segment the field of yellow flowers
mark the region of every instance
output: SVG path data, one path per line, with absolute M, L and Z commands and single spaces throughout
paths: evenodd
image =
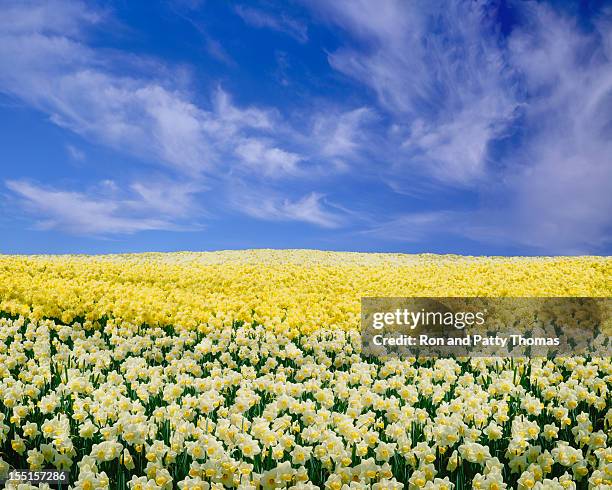
M 480 358 L 379 359 L 360 353 L 360 297 L 370 296 L 611 296 L 612 259 L 600 257 L 504 258 L 261 250 L 253 251 L 95 256 L 0 256 L 0 479 L 11 469 L 69 469 L 71 489 L 152 489 L 279 488 L 304 489 L 503 489 L 612 488 L 612 359 L 577 356 L 556 359 Z

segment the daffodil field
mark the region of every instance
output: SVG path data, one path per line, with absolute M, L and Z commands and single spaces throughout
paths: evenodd
M 0 479 L 11 469 L 69 469 L 72 489 L 315 489 L 533 489 L 612 488 L 612 359 L 577 356 L 561 358 L 374 358 L 360 353 L 360 298 L 364 296 L 611 296 L 612 259 L 600 257 L 505 258 L 262 250 L 248 251 L 100 256 L 0 256 Z

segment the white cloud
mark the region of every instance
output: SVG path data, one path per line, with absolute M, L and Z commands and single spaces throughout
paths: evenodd
M 417 212 L 401 214 L 392 218 L 373 225 L 359 233 L 368 235 L 379 240 L 385 240 L 398 241 L 408 243 L 416 243 L 431 240 L 434 235 L 453 234 L 457 234 L 464 229 L 465 221 L 460 213 L 448 211 L 436 211 L 434 212 Z
M 409 152 L 413 167 L 425 167 L 425 171 L 443 183 L 470 185 L 487 177 L 487 166 L 489 144 L 502 133 L 513 116 L 509 106 L 506 115 L 495 107 L 500 105 L 493 94 L 489 94 L 470 104 L 452 116 L 449 121 L 427 122 L 418 118 L 410 127 L 409 135 L 401 146 Z
M 273 14 L 251 7 L 239 5 L 235 7 L 236 13 L 249 25 L 259 28 L 265 28 L 277 31 L 288 35 L 301 43 L 308 42 L 308 31 L 306 25 L 297 20 L 291 18 L 284 14 Z
M 323 203 L 324 196 L 315 192 L 313 192 L 297 201 L 292 202 L 288 200 L 283 200 L 278 212 L 290 219 L 303 221 L 315 224 L 320 226 L 332 228 L 340 226 L 342 220 L 338 215 L 325 209 Z
M 233 104 L 228 94 L 219 88 L 212 95 L 211 110 L 204 109 L 191 100 L 189 94 L 173 83 L 169 77 L 158 78 L 150 73 L 130 74 L 115 72 L 114 59 L 100 50 L 93 50 L 83 42 L 84 36 L 82 32 L 102 18 L 101 14 L 89 13 L 81 3 L 57 2 L 50 8 L 45 6 L 33 8 L 26 4 L 14 3 L 9 10 L 9 18 L 22 19 L 12 24 L 0 22 L 0 91 L 15 97 L 48 114 L 53 122 L 84 137 L 138 157 L 154 164 L 162 164 L 171 169 L 193 177 L 203 173 L 215 173 L 228 164 L 225 154 L 233 149 L 233 139 L 245 131 L 258 130 L 273 133 L 274 113 L 253 107 L 240 108 Z M 142 60 L 132 59 L 131 66 L 148 66 Z M 50 25 L 58 16 L 63 19 L 57 25 Z
M 469 185 L 486 176 L 487 148 L 513 118 L 517 103 L 504 73 L 507 69 L 502 53 L 488 32 L 483 3 L 479 2 L 401 2 L 338 1 L 317 3 L 318 8 L 329 21 L 341 26 L 359 43 L 359 48 L 345 46 L 330 54 L 329 61 L 332 67 L 366 85 L 374 91 L 382 108 L 389 113 L 403 138 L 402 152 L 395 155 L 394 171 L 417 172 L 450 184 Z
M 73 35 L 81 33 L 84 26 L 99 23 L 105 16 L 103 11 L 89 9 L 83 2 L 64 0 L 49 0 L 44 2 L 7 0 L 2 4 L 2 16 L 0 16 L 0 31 L 18 34 L 27 33 L 61 33 L 65 35 Z
M 528 26 L 512 34 L 510 45 L 513 64 L 521 70 L 529 95 L 525 109 L 529 130 L 520 160 L 514 161 L 513 172 L 507 177 L 513 205 L 510 218 L 516 225 L 520 240 L 530 245 L 573 252 L 600 248 L 612 242 L 612 223 L 610 219 L 612 170 L 612 48 L 604 41 L 612 29 L 612 16 L 601 17 L 593 34 L 582 33 L 575 21 L 557 14 L 545 5 L 531 4 Z
M 274 221 L 300 221 L 327 228 L 335 228 L 341 226 L 344 222 L 343 217 L 337 213 L 328 209 L 325 202 L 324 195 L 314 192 L 308 194 L 297 200 L 292 200 L 280 197 L 270 190 L 260 193 L 244 191 L 235 194 L 233 203 L 236 209 L 258 219 Z
M 195 196 L 209 189 L 196 181 L 173 181 L 165 179 L 162 180 L 151 180 L 134 182 L 128 187 L 136 194 L 131 204 L 132 208 L 139 211 L 157 213 L 169 219 L 178 218 L 190 218 L 194 217 L 201 218 L 207 215 L 195 201 Z
M 318 150 L 322 158 L 333 162 L 340 168 L 346 167 L 347 161 L 354 162 L 370 150 L 366 147 L 371 143 L 370 139 L 372 135 L 367 126 L 375 119 L 375 112 L 366 106 L 347 111 L 340 111 L 329 110 L 315 117 L 310 141 L 316 141 Z
M 82 162 L 84 161 L 86 157 L 84 152 L 73 145 L 69 144 L 66 145 L 66 150 L 69 155 L 74 161 L 78 162 Z
M 521 28 L 515 28 L 507 43 L 500 42 L 493 27 L 488 25 L 484 2 L 399 2 L 338 1 L 317 3 L 317 9 L 330 22 L 343 28 L 356 42 L 357 48 L 348 44 L 329 55 L 331 66 L 370 88 L 392 122 L 385 159 L 392 162 L 383 177 L 398 192 L 419 195 L 411 190 L 431 188 L 431 192 L 444 193 L 447 186 L 467 187 L 480 196 L 481 204 L 470 211 L 445 211 L 421 214 L 400 213 L 373 229 L 377 231 L 396 229 L 400 235 L 433 236 L 442 231 L 486 242 L 517 244 L 552 253 L 572 253 L 603 249 L 612 242 L 612 224 L 608 215 L 612 205 L 612 77 L 612 18 L 610 10 L 596 17 L 594 33 L 582 30 L 575 19 L 566 18 L 545 4 L 522 2 Z M 490 148 L 517 127 L 520 131 L 512 150 L 497 154 L 494 162 Z
M 321 178 L 372 178 L 375 186 L 381 179 L 401 194 L 411 192 L 412 198 L 450 201 L 457 187 L 470 189 L 477 204 L 453 203 L 451 211 L 412 213 L 399 210 L 392 217 L 373 217 L 375 233 L 396 231 L 404 240 L 423 239 L 443 231 L 476 239 L 525 245 L 549 252 L 595 250 L 611 243 L 612 119 L 612 19 L 605 11 L 594 22 L 595 32 L 586 33 L 571 20 L 538 3 L 521 2 L 522 26 L 501 42 L 486 14 L 484 2 L 376 2 L 364 0 L 310 3 L 327 21 L 343 30 L 343 45 L 327 57 L 333 68 L 369 90 L 373 97 L 373 107 L 360 103 L 349 108 L 324 98 L 288 117 L 276 109 L 239 104 L 222 88 L 211 91 L 208 103 L 188 90 L 180 68 L 88 45 L 89 32 L 107 26 L 108 15 L 83 3 L 58 0 L 40 3 L 5 1 L 0 19 L 0 91 L 43 112 L 56 124 L 87 139 L 161 167 L 165 179 L 138 178 L 138 169 L 132 169 L 136 183 L 120 185 L 109 179 L 87 192 L 74 192 L 17 181 L 7 184 L 44 226 L 73 231 L 83 229 L 92 233 L 127 233 L 190 222 L 202 214 L 194 197 L 209 181 L 224 192 L 219 201 L 258 219 L 306 222 L 333 229 L 360 220 L 314 190 Z M 285 16 L 238 5 L 236 12 L 250 25 L 284 32 L 305 43 L 307 27 Z M 514 128 L 513 153 L 490 150 Z M 260 194 L 232 192 L 231 186 L 241 179 L 247 188 L 261 190 Z M 222 45 L 208 45 L 210 55 L 223 59 Z M 75 161 L 82 158 L 76 145 L 65 148 Z
M 152 81 L 134 79 L 105 72 L 98 68 L 97 53 L 70 39 L 37 33 L 30 35 L 13 35 L 1 32 L 0 39 L 0 90 L 19 98 L 50 115 L 53 122 L 76 133 L 116 148 L 129 151 L 144 158 L 152 159 L 187 170 L 195 171 L 205 167 L 209 158 L 203 135 L 201 115 L 198 109 L 175 93 Z
M 270 145 L 261 139 L 254 139 L 250 138 L 244 140 L 238 144 L 235 152 L 242 160 L 247 168 L 261 172 L 268 177 L 277 178 L 283 177 L 289 175 L 297 175 L 300 171 L 298 165 L 301 160 L 300 155 L 277 148 Z
M 99 192 L 90 192 L 86 193 L 65 191 L 47 188 L 23 181 L 7 181 L 6 186 L 21 198 L 26 209 L 38 217 L 37 228 L 46 230 L 51 229 L 61 230 L 80 235 L 128 234 L 148 230 L 176 230 L 181 228 L 166 217 L 173 213 L 164 213 L 165 209 L 152 200 L 150 196 L 140 200 L 127 200 L 117 199 Z M 98 190 L 108 190 L 108 184 L 102 184 Z
M 303 156 L 282 147 L 297 135 L 275 110 L 256 107 L 239 107 L 221 87 L 212 91 L 208 109 L 193 101 L 193 96 L 175 83 L 168 68 L 156 62 L 131 56 L 127 64 L 123 53 L 91 48 L 86 41 L 89 28 L 101 26 L 106 15 L 80 2 L 56 1 L 43 4 L 8 2 L 0 22 L 0 92 L 7 94 L 47 114 L 52 122 L 85 138 L 138 158 L 144 162 L 164 168 L 171 176 L 166 184 L 140 183 L 114 190 L 116 195 L 95 197 L 66 190 L 42 188 L 30 183 L 12 182 L 10 187 L 28 209 L 46 217 L 39 224 L 73 232 L 83 229 L 102 233 L 105 225 L 108 233 L 127 233 L 141 229 L 166 228 L 192 205 L 192 194 L 199 191 L 207 180 L 224 179 L 235 170 L 255 181 L 297 175 Z M 279 207 L 286 219 L 306 220 L 308 200 L 301 203 L 286 202 Z M 85 155 L 73 145 L 67 145 L 67 151 L 73 160 L 82 161 Z M 329 224 L 323 211 L 318 214 L 314 201 L 311 211 L 313 221 Z M 284 18 L 280 26 L 298 36 L 299 26 Z M 179 189 L 172 182 L 191 182 Z M 49 208 L 44 207 L 41 196 L 49 200 Z M 111 189 L 104 184 L 97 191 Z M 128 208 L 130 215 L 121 214 Z
M 219 87 L 215 92 L 213 96 L 214 113 L 217 120 L 225 124 L 230 131 L 230 134 L 234 134 L 239 128 L 251 128 L 265 130 L 273 130 L 276 121 L 274 121 L 275 116 L 274 111 L 261 109 L 254 107 L 243 109 L 234 105 L 229 94 Z
M 215 59 L 231 67 L 235 67 L 236 63 L 235 61 L 219 41 L 208 36 L 205 36 L 205 48 L 209 55 Z

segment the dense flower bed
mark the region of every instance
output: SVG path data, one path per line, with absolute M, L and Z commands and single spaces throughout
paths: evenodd
M 263 323 L 267 329 L 284 332 L 293 328 L 306 332 L 322 327 L 346 329 L 358 327 L 361 296 L 609 296 L 612 259 L 599 257 L 520 258 L 503 258 L 418 255 L 341 253 L 309 251 L 263 251 L 119 255 L 111 256 L 0 256 L 0 311 L 33 319 L 56 318 L 67 324 L 75 320 L 97 320 L 107 317 L 139 324 L 193 328 L 206 324 L 219 328 L 236 320 Z
M 73 488 L 189 489 L 194 488 L 412 488 L 608 488 L 612 485 L 611 406 L 612 364 L 610 358 L 504 359 L 379 359 L 362 355 L 358 328 L 359 298 L 364 295 L 609 295 L 610 259 L 592 257 L 543 259 L 475 258 L 264 251 L 260 252 L 82 257 L 1 257 L 0 266 L 0 476 L 10 468 L 69 468 Z

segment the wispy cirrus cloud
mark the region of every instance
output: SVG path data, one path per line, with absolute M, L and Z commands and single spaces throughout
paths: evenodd
M 359 234 L 372 237 L 386 237 L 392 241 L 407 243 L 420 243 L 430 239 L 435 235 L 442 235 L 446 234 L 455 235 L 462 233 L 466 224 L 465 216 L 461 213 L 450 211 L 427 211 L 425 212 L 417 212 L 403 213 L 386 220 L 373 224 L 369 227 L 359 232 Z
M 353 41 L 330 53 L 329 65 L 371 90 L 391 122 L 385 147 L 391 149 L 384 159 L 392 162 L 382 176 L 394 191 L 414 195 L 443 194 L 447 188 L 461 187 L 479 195 L 480 206 L 469 208 L 459 202 L 456 208 L 428 212 L 400 211 L 371 230 L 393 230 L 406 241 L 427 239 L 440 233 L 460 235 L 486 243 L 502 242 L 543 250 L 574 253 L 603 248 L 611 243 L 612 224 L 607 211 L 612 205 L 609 183 L 612 179 L 611 141 L 612 121 L 612 53 L 610 49 L 611 12 L 602 12 L 588 32 L 579 26 L 576 18 L 562 13 L 543 3 L 525 2 L 517 6 L 521 18 L 507 38 L 501 38 L 488 3 L 455 1 L 442 5 L 429 2 L 386 2 L 382 4 L 340 1 L 316 3 L 316 11 L 329 22 L 344 29 Z M 511 135 L 515 143 L 504 151 L 502 142 Z M 413 191 L 431 188 L 431 194 Z
M 334 164 L 339 168 L 345 168 L 351 166 L 372 150 L 373 136 L 371 125 L 377 118 L 375 111 L 368 107 L 361 107 L 356 109 L 345 111 L 335 111 L 331 110 L 324 114 L 319 114 L 314 118 L 312 131 L 309 137 L 313 138 L 318 144 L 318 151 L 321 158 Z
M 73 145 L 69 144 L 67 144 L 65 148 L 67 153 L 70 157 L 70 158 L 76 162 L 83 162 L 86 158 L 86 156 L 84 152 L 78 148 Z
M 327 202 L 325 195 L 316 192 L 312 192 L 297 198 L 286 197 L 271 189 L 261 189 L 259 192 L 247 189 L 245 186 L 233 184 L 230 194 L 232 206 L 237 210 L 250 216 L 267 221 L 299 221 L 326 228 L 336 228 L 345 224 L 347 215 L 340 209 Z
M 209 36 L 205 36 L 204 40 L 205 42 L 205 48 L 208 54 L 215 59 L 223 63 L 228 66 L 233 67 L 237 66 L 236 62 L 223 46 L 221 42 Z
M 274 139 L 276 121 L 273 111 L 252 107 L 240 108 L 233 104 L 229 95 L 219 87 L 210 94 L 210 107 L 206 108 L 193 101 L 190 93 L 174 83 L 169 77 L 158 77 L 146 70 L 142 73 L 115 72 L 115 59 L 103 50 L 86 45 L 83 31 L 100 23 L 104 16 L 91 13 L 82 2 L 56 1 L 44 7 L 31 10 L 28 5 L 14 2 L 9 10 L 9 18 L 18 17 L 21 21 L 0 23 L 0 91 L 9 94 L 46 113 L 54 123 L 93 141 L 102 143 L 123 152 L 128 152 L 155 165 L 164 165 L 175 171 L 193 176 L 218 172 L 220 167 L 230 164 L 235 139 L 245 135 L 255 138 L 254 130 L 264 133 L 267 140 Z M 54 20 L 60 12 L 63 20 L 54 25 Z M 274 147 L 282 143 L 275 141 Z
M 449 3 L 392 1 L 381 3 L 362 1 L 317 2 L 319 12 L 330 22 L 343 28 L 354 41 L 330 53 L 329 60 L 332 67 L 370 88 L 376 95 L 381 108 L 393 119 L 396 146 L 403 154 L 392 170 L 429 175 L 447 184 L 470 185 L 485 176 L 488 147 L 504 130 L 513 119 L 518 102 L 506 75 L 509 70 L 504 56 L 491 33 L 494 27 L 488 23 L 484 3 L 455 1 Z
M 166 185 L 146 183 L 134 183 L 132 197 L 120 197 L 116 195 L 118 189 L 112 181 L 102 182 L 85 192 L 61 190 L 26 181 L 7 181 L 6 186 L 21 198 L 26 210 L 36 216 L 35 228 L 44 230 L 55 229 L 71 233 L 101 236 L 112 234 L 129 234 L 150 230 L 174 230 L 178 231 L 187 227 L 193 229 L 193 224 L 181 224 L 181 218 L 187 214 L 186 209 L 194 205 L 192 199 L 194 190 L 189 188 L 188 184 L 170 188 Z
M 214 95 L 214 110 L 207 110 L 200 107 L 166 81 L 149 78 L 116 75 L 103 67 L 109 61 L 101 58 L 100 54 L 73 40 L 49 35 L 5 35 L 0 35 L 0 64 L 3 73 L 0 77 L 0 90 L 17 97 L 49 115 L 53 122 L 86 138 L 132 154 L 155 165 L 161 164 L 179 172 L 194 175 L 213 171 L 218 166 L 221 153 L 227 150 L 233 138 L 244 130 L 270 127 L 268 116 L 264 111 L 252 108 L 242 109 L 232 106 L 226 94 L 220 89 Z M 59 62 L 49 64 L 54 59 Z
M 238 143 L 236 149 L 236 153 L 241 159 L 245 167 L 251 167 L 256 168 L 262 171 L 264 175 L 273 178 L 282 177 L 288 175 L 294 175 L 300 172 L 298 165 L 301 159 L 300 155 L 280 149 L 261 139 L 246 138 Z
M 209 179 L 218 180 L 237 172 L 254 180 L 308 175 L 298 167 L 309 158 L 284 147 L 288 142 L 293 148 L 292 134 L 296 134 L 275 109 L 237 106 L 226 91 L 219 86 L 210 93 L 208 107 L 196 102 L 190 92 L 165 74 L 169 69 L 151 71 L 150 66 L 159 66 L 159 62 L 130 57 L 130 64 L 124 63 L 123 54 L 92 47 L 87 42 L 87 31 L 103 27 L 108 14 L 80 2 L 57 0 L 46 4 L 9 2 L 0 21 L 0 92 L 7 94 L 48 115 L 52 122 L 89 140 L 137 158 L 164 171 L 170 188 L 190 178 L 200 190 Z M 35 184 L 15 181 L 6 184 L 30 212 L 53 216 L 40 222 L 45 226 L 72 231 L 108 226 L 108 233 L 125 233 L 138 230 L 136 219 L 121 214 L 123 209 L 138 207 L 144 228 L 176 228 L 172 222 L 180 213 L 169 213 L 163 221 L 153 216 L 160 210 L 151 204 L 153 190 L 137 182 L 118 187 L 123 194 L 94 199 L 68 190 L 37 188 Z M 167 192 L 157 188 L 162 201 L 188 214 L 194 209 L 189 200 L 168 199 Z M 301 32 L 298 25 L 287 20 L 278 25 L 295 35 Z M 35 198 L 37 190 L 55 204 L 47 209 Z M 82 160 L 82 154 L 72 145 L 66 148 L 72 158 Z M 288 205 L 284 217 L 299 216 L 298 209 Z M 97 225 L 82 226 L 87 213 Z M 81 202 L 78 212 L 71 208 Z M 192 196 L 188 187 L 184 195 Z M 321 213 L 319 222 L 326 224 Z M 135 67 L 131 72 L 125 66 Z
M 215 70 L 231 69 L 231 83 L 213 78 L 203 91 L 194 78 L 200 67 L 173 64 L 99 44 L 111 35 L 102 32 L 114 21 L 112 12 L 79 1 L 21 2 L 4 2 L 0 19 L 0 93 L 47 116 L 54 124 L 81 137 L 70 136 L 71 146 L 88 155 L 78 167 L 84 182 L 71 190 L 62 185 L 12 177 L 9 187 L 16 202 L 27 208 L 39 225 L 75 232 L 85 220 L 71 208 L 83 202 L 80 210 L 118 234 L 136 232 L 139 218 L 145 227 L 182 228 L 197 223 L 210 203 L 221 216 L 236 212 L 268 222 L 298 221 L 326 228 L 344 228 L 405 243 L 416 240 L 430 242 L 442 234 L 471 238 L 483 244 L 508 243 L 529 251 L 549 253 L 604 250 L 612 244 L 610 210 L 612 99 L 612 13 L 602 9 L 586 23 L 546 2 L 512 3 L 513 20 L 502 28 L 496 7 L 489 2 L 454 0 L 447 3 L 390 1 L 376 4 L 365 0 L 303 3 L 316 27 L 305 24 L 306 12 L 290 18 L 279 4 L 239 5 L 224 13 L 241 28 L 269 29 L 291 36 L 304 45 L 289 42 L 277 56 L 277 65 L 292 66 L 292 78 L 302 76 L 298 83 L 288 83 L 286 73 L 272 78 L 279 86 L 279 101 L 239 72 L 260 69 L 248 63 L 234 64 L 224 47 L 231 46 L 203 31 L 207 56 L 222 62 L 209 65 Z M 109 174 L 106 183 L 93 184 L 85 169 L 97 161 L 94 145 L 110 148 L 131 166 L 123 179 Z M 37 190 L 55 204 L 47 209 L 33 197 Z M 190 12 L 197 21 L 203 13 L 203 6 Z M 314 38 L 327 25 L 330 37 Z
M 306 25 L 299 21 L 290 17 L 283 13 L 272 13 L 248 6 L 242 5 L 236 5 L 235 11 L 246 23 L 254 27 L 261 28 L 265 28 L 280 32 L 290 36 L 299 42 L 304 43 L 308 41 L 308 30 Z
M 519 158 L 513 161 L 512 172 L 507 173 L 508 190 L 512 205 L 507 217 L 515 223 L 523 243 L 543 248 L 555 246 L 563 250 L 583 252 L 590 249 L 600 249 L 612 242 L 612 222 L 609 211 L 612 207 L 612 193 L 609 186 L 612 181 L 612 46 L 609 42 L 612 25 L 612 10 L 597 20 L 594 30 L 587 33 L 582 31 L 575 20 L 555 12 L 547 5 L 529 4 L 526 24 L 511 35 L 509 46 L 513 64 L 522 74 L 527 95 L 524 111 L 527 129 Z
M 20 2 L 16 1 L 7 1 L 2 4 L 2 15 L 0 19 L 0 30 L 4 33 L 12 33 L 16 35 L 40 33 L 62 33 L 67 36 L 82 34 L 83 28 L 100 22 L 105 19 L 107 15 L 105 11 L 98 9 L 89 9 L 85 3 L 63 0 L 50 0 L 45 2 L 27 1 Z

